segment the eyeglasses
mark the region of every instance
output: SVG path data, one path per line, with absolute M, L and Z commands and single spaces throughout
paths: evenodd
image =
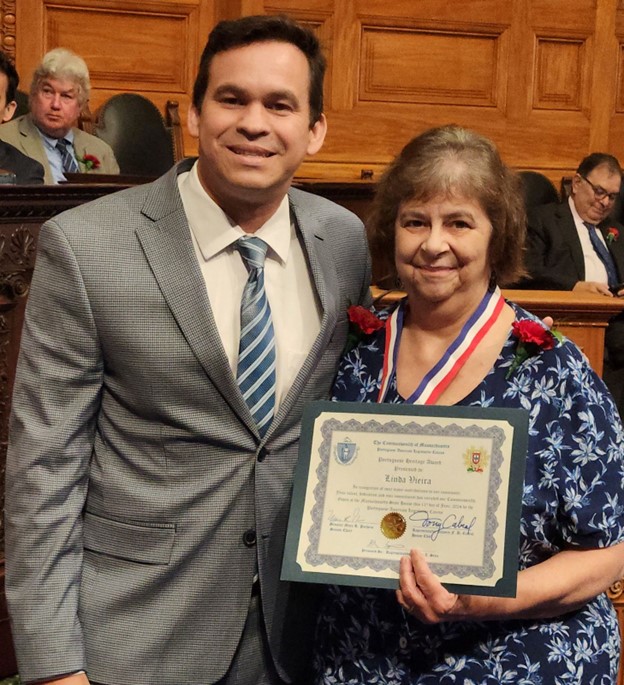
M 581 174 L 579 174 L 580 178 L 587 182 L 592 189 L 596 199 L 600 201 L 607 198 L 610 203 L 614 202 L 617 198 L 619 196 L 619 192 L 615 193 L 608 193 L 605 189 L 600 186 L 594 185 L 588 178 Z

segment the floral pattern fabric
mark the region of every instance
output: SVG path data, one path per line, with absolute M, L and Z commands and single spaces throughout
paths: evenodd
M 604 593 L 577 610 L 556 618 L 541 621 L 523 620 L 447 623 L 434 626 L 424 625 L 404 612 L 398 604 L 393 591 L 334 586 L 327 589 L 318 624 L 315 658 L 315 680 L 316 684 L 435 685 L 609 685 L 616 682 L 620 648 L 617 619 L 610 601 Z M 529 443 L 523 497 L 518 565 L 522 570 L 548 558 L 565 547 L 592 548 L 609 546 L 624 540 L 624 437 L 618 413 L 605 387 L 576 346 L 567 340 L 526 360 L 506 379 L 516 351 L 517 339 L 510 335 L 489 375 L 460 404 L 466 406 L 523 408 L 529 411 Z M 379 389 L 385 336 L 383 329 L 364 340 L 342 360 L 334 387 L 333 400 L 375 402 Z M 385 401 L 402 403 L 393 378 Z M 535 317 L 512 304 L 518 319 Z

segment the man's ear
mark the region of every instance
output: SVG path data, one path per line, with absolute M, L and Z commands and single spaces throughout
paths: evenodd
M 194 105 L 191 105 L 188 110 L 187 115 L 187 127 L 190 134 L 193 138 L 199 138 L 199 123 L 200 115 Z
M 11 101 L 5 106 L 4 110 L 1 114 L 1 121 L 0 123 L 4 123 L 9 121 L 13 116 L 17 107 L 16 101 Z
M 324 113 L 322 113 L 319 118 L 310 129 L 308 142 L 307 153 L 309 155 L 314 155 L 321 149 L 327 132 L 327 121 Z
M 582 180 L 581 176 L 577 173 L 576 172 L 572 178 L 571 189 L 571 193 L 573 194 L 576 192 L 579 185 L 582 181 Z

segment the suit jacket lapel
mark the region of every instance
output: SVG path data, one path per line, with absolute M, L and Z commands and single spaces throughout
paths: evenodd
M 40 134 L 28 114 L 18 122 L 18 128 L 20 135 L 20 141 L 23 152 L 28 156 L 36 160 L 41 162 L 44 167 L 45 177 L 45 183 L 50 184 L 54 183 L 54 181 L 43 142 Z
M 78 159 L 83 159 L 85 155 L 89 153 L 89 150 L 87 149 L 88 139 L 83 133 L 80 129 L 74 128 L 74 140 L 73 144 L 75 153 Z
M 137 230 L 137 235 L 155 278 L 168 305 L 191 349 L 219 392 L 235 413 L 255 432 L 256 427 L 248 407 L 242 397 L 230 368 L 214 319 L 206 291 L 205 284 L 196 256 L 190 231 L 177 186 L 177 174 L 191 167 L 194 160 L 187 160 L 153 184 L 142 211 L 154 223 L 141 225 Z
M 600 230 L 605 238 L 609 251 L 613 258 L 618 274 L 619 281 L 624 281 L 624 227 L 620 223 L 609 217 L 599 225 Z M 617 240 L 607 240 L 607 232 L 610 227 L 615 227 L 619 234 Z

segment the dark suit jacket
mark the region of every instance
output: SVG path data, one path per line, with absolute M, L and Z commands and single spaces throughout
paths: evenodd
M 283 679 L 302 682 L 310 642 L 309 585 L 279 581 L 303 406 L 314 399 L 327 398 L 348 333 L 347 306 L 369 299 L 370 267 L 363 225 L 352 213 L 320 197 L 292 189 L 288 200 L 323 313 L 319 334 L 265 437 L 261 438 L 231 370 L 217 330 L 177 184 L 177 173 L 189 169 L 193 160 L 187 160 L 155 182 L 114 194 L 56 216 L 43 226 L 25 320 L 12 409 L 10 449 L 7 460 L 6 583 L 20 674 L 25 682 L 84 668 L 93 682 L 133 684 L 212 683 L 224 677 L 243 631 L 256 570 L 259 575 L 263 619 L 276 666 Z
M 6 142 L 0 140 L 0 169 L 8 171 L 16 175 L 16 182 L 18 185 L 39 184 L 43 184 L 44 180 L 44 168 L 40 163 L 22 153 L 18 149 Z
M 528 222 L 527 251 L 525 260 L 529 278 L 523 281 L 517 287 L 550 290 L 571 290 L 578 281 L 586 280 L 584 261 L 581 245 L 570 207 L 567 201 L 560 203 L 554 203 L 533 208 L 529 213 Z M 624 315 L 620 315 L 612 319 L 606 333 L 606 344 L 611 363 L 618 367 L 624 365 Z M 614 261 L 620 281 L 624 281 L 624 226 L 608 217 L 599 226 L 605 236 L 608 227 L 616 227 L 620 234 L 618 239 L 607 244 Z

